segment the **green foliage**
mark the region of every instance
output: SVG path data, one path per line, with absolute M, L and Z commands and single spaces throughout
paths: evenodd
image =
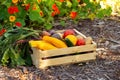
M 17 0 L 1 0 L 0 3 L 0 20 L 4 22 L 2 23 L 5 24 L 12 26 L 19 26 L 15 23 L 18 22 L 22 25 L 18 25 L 21 27 L 27 26 L 32 27 L 30 23 L 36 22 L 37 22 L 36 26 L 44 26 L 45 29 L 51 29 L 53 24 L 54 24 L 54 19 L 58 18 L 59 20 L 62 16 L 62 18 L 71 19 L 76 20 L 89 18 L 93 20 L 95 18 L 102 18 L 111 14 L 111 8 L 109 7 L 105 9 L 102 9 L 100 5 L 100 1 L 97 2 L 96 0 L 80 0 L 80 3 L 79 0 L 63 0 L 63 2 L 59 0 Z M 17 12 L 10 14 L 10 11 L 14 11 L 12 10 L 8 11 L 8 9 L 12 6 L 14 6 L 18 8 L 18 12 Z M 12 21 L 9 20 L 10 16 L 15 16 L 16 19 Z M 73 11 L 77 13 L 76 14 L 72 13 Z M 56 6 L 53 5 L 56 4 Z M 26 22 L 30 22 L 28 23 Z M 16 1 L 18 2 L 15 2 Z
M 60 24 L 63 26 L 65 26 L 65 21 L 62 21 L 61 19 Z
M 13 66 L 26 65 L 32 65 L 32 63 L 30 55 L 31 52 L 30 49 L 28 42 L 31 38 L 32 37 L 39 36 L 38 31 L 35 31 L 31 29 L 25 28 L 18 28 L 16 27 L 15 29 L 9 30 L 2 36 L 0 38 L 0 53 L 1 51 L 0 56 L 0 63 L 1 61 L 2 65 L 6 66 L 7 65 Z

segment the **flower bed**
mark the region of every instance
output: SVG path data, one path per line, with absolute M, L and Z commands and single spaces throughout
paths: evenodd
M 2 0 L 0 2 L 1 3 L 0 6 L 1 7 L 0 10 L 1 14 L 0 15 L 0 19 L 2 23 L 0 23 L 1 24 L 5 24 L 5 25 L 21 27 L 26 26 L 32 27 L 35 26 L 39 26 L 47 29 L 51 29 L 55 18 L 59 18 L 60 20 L 60 22 L 65 23 L 64 19 L 71 19 L 76 21 L 80 19 L 82 19 L 89 18 L 93 20 L 93 19 L 97 17 L 97 18 L 101 18 L 105 16 L 109 16 L 111 12 L 111 8 L 108 6 L 104 9 L 102 9 L 100 5 L 100 1 L 88 0 L 10 0 L 6 1 Z M 4 7 L 4 11 L 3 9 Z M 7 28 L 9 28 L 8 26 Z

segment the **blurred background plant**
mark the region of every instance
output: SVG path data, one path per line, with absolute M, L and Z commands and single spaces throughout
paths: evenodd
M 111 16 L 112 15 L 119 15 L 120 13 L 120 0 L 104 0 L 100 1 L 101 8 L 107 8 L 105 7 L 110 6 L 112 10 Z
M 0 27 L 3 27 L 10 28 L 14 26 L 21 27 L 36 27 L 48 29 L 51 29 L 53 24 L 54 24 L 55 18 L 60 19 L 60 22 L 69 19 L 76 20 L 89 18 L 93 20 L 95 18 L 102 18 L 111 14 L 111 8 L 108 6 L 104 8 L 101 8 L 100 1 L 106 1 L 104 0 L 0 0 Z

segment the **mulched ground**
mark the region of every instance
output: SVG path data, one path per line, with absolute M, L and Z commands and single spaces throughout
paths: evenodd
M 113 52 L 118 50 L 111 51 L 111 46 L 118 45 L 120 41 L 120 24 L 119 17 L 112 17 L 112 19 L 97 20 L 97 19 L 93 21 L 89 20 L 82 20 L 77 23 L 79 24 L 75 24 L 70 21 L 69 21 L 65 23 L 69 23 L 64 27 L 57 25 L 53 28 L 55 29 L 53 30 L 74 28 L 81 32 L 87 36 L 91 36 L 98 46 L 98 48 L 103 48 L 97 52 L 98 55 L 96 60 L 84 63 L 80 63 L 64 65 L 49 67 L 46 69 L 37 69 L 36 67 L 32 66 L 31 67 L 19 66 L 15 68 L 11 68 L 5 67 L 0 66 L 0 80 L 120 80 L 120 53 L 118 52 Z M 120 49 L 120 48 L 116 48 L 119 49 Z

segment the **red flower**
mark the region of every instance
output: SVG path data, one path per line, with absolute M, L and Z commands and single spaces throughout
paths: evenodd
M 53 4 L 52 7 L 53 10 L 57 10 L 58 8 L 56 4 Z
M 19 22 L 17 22 L 16 21 L 15 26 L 20 27 L 23 25 Z
M 75 19 L 77 15 L 77 12 L 72 11 L 70 14 L 70 17 L 73 19 Z
M 60 14 L 60 11 L 55 3 L 54 5 L 53 3 L 52 8 L 54 10 L 51 15 L 54 17 L 55 15 Z
M 64 0 L 59 0 L 60 2 L 64 2 Z
M 55 11 L 56 14 L 60 14 L 60 10 L 58 9 L 56 10 Z
M 55 11 L 51 13 L 52 18 L 53 17 L 57 14 L 56 13 Z
M 16 6 L 10 6 L 8 9 L 8 13 L 11 14 L 13 14 L 19 12 L 18 7 Z
M 0 30 L 0 36 L 2 36 L 6 31 L 6 29 L 2 28 L 4 29 Z
M 28 11 L 30 7 L 30 4 L 26 4 L 25 6 L 25 10 Z

